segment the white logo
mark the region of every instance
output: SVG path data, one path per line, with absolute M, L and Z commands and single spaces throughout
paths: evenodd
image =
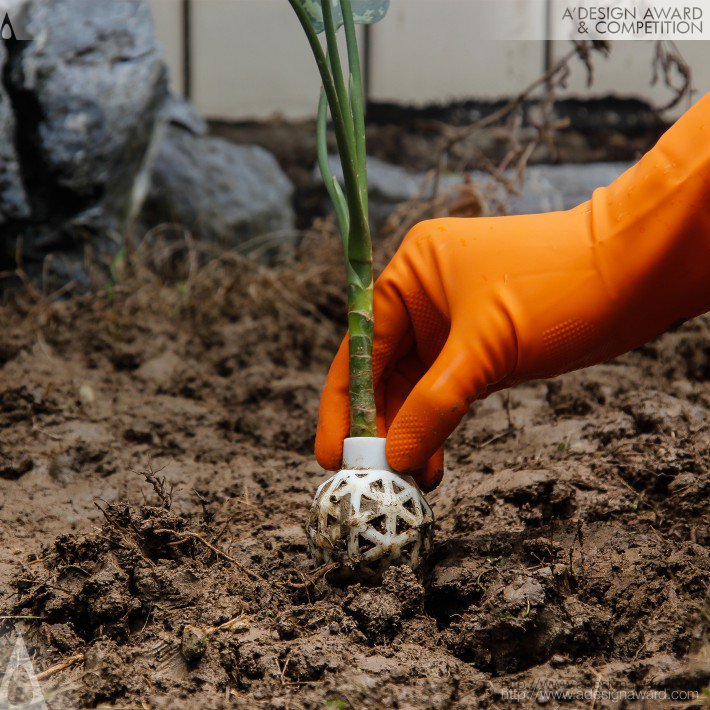
M 21 634 L 18 634 L 14 647 L 8 660 L 4 675 L 0 684 L 0 710 L 47 710 L 47 706 L 38 680 Z M 23 695 L 32 695 L 28 700 L 21 700 L 18 704 L 10 701 L 11 687 L 15 692 L 24 690 Z

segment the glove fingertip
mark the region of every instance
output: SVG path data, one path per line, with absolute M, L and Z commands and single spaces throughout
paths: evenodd
M 336 471 L 340 469 L 342 464 L 342 459 L 343 445 L 342 438 L 338 444 L 338 439 L 331 441 L 325 440 L 324 437 L 316 436 L 315 455 L 319 465 L 325 470 Z
M 422 454 L 422 437 L 417 435 L 416 428 L 402 426 L 407 423 L 399 421 L 397 425 L 390 428 L 387 438 L 386 450 L 388 461 L 393 468 L 399 472 L 412 474 L 422 470 L 426 467 L 428 457 Z
M 326 392 L 321 399 L 315 445 L 315 454 L 318 462 L 325 470 L 337 470 L 341 467 L 343 451 L 343 441 L 348 436 L 349 426 L 349 404 L 346 396 Z
M 445 469 L 444 462 L 444 453 L 442 448 L 437 451 L 436 454 L 429 459 L 424 470 L 414 476 L 421 489 L 425 492 L 429 492 L 435 489 L 440 483 L 443 478 Z

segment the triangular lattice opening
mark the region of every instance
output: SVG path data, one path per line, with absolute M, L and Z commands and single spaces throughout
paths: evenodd
M 384 485 L 382 480 L 378 479 L 374 481 L 370 484 L 370 485 L 371 490 L 381 493 L 385 492 L 384 491 Z
M 410 525 L 401 516 L 397 516 L 396 523 L 396 534 L 398 535 L 410 529 Z
M 413 515 L 417 515 L 418 511 L 417 512 L 415 501 L 411 498 L 402 503 L 402 507 L 407 511 Z
M 378 532 L 382 534 L 385 534 L 387 530 L 387 515 L 383 514 L 373 518 L 369 521 L 369 525 Z
M 375 547 L 376 543 L 370 540 L 362 535 L 358 535 L 358 550 L 360 554 L 364 554 Z

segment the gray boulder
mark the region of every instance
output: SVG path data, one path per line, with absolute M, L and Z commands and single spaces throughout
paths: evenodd
M 232 247 L 266 233 L 292 232 L 295 221 L 291 205 L 293 187 L 271 154 L 259 148 L 236 146 L 207 135 L 207 124 L 188 103 L 168 95 L 166 70 L 154 36 L 148 0 L 18 0 L 22 5 L 22 35 L 32 41 L 0 43 L 0 225 L 0 271 L 15 267 L 16 246 L 21 239 L 24 269 L 32 277 L 48 277 L 47 288 L 56 288 L 72 280 L 80 287 L 90 285 L 94 271 L 99 285 L 106 278 L 104 266 L 123 245 L 128 228 L 148 228 L 168 221 L 182 223 L 199 237 Z
M 5 268 L 14 263 L 15 244 L 19 236 L 23 239 L 25 268 L 31 273 L 38 273 L 47 254 L 54 254 L 49 271 L 57 285 L 71 279 L 86 282 L 86 250 L 99 257 L 109 256 L 121 246 L 125 225 L 142 201 L 140 174 L 148 159 L 161 107 L 167 94 L 166 71 L 154 38 L 150 11 L 146 1 L 117 2 L 113 0 L 30 0 L 26 5 L 25 31 L 32 41 L 7 43 L 8 55 L 0 58 L 0 70 L 4 72 L 4 92 L 0 94 L 0 208 L 0 257 Z
M 525 181 L 520 194 L 506 197 L 501 187 L 497 196 L 504 200 L 509 214 L 525 214 L 569 209 L 590 198 L 597 187 L 608 185 L 631 165 L 630 163 L 593 163 L 570 165 L 535 165 L 527 168 Z M 397 204 L 413 199 L 420 195 L 425 199 L 432 195 L 433 183 L 424 172 L 412 172 L 373 157 L 368 157 L 368 185 L 371 202 L 371 213 L 375 221 L 387 216 Z M 439 182 L 439 191 L 445 191 L 461 183 L 461 176 L 443 174 Z M 480 185 L 491 185 L 491 178 L 486 172 L 472 171 L 470 175 L 474 183 Z M 342 181 L 342 171 L 338 157 L 330 156 L 329 163 L 332 173 Z
M 608 185 L 629 167 L 632 163 L 590 163 L 586 164 L 545 165 L 532 166 L 527 169 L 525 183 L 520 195 L 512 196 L 508 202 L 508 212 L 512 214 L 524 214 L 555 211 L 570 209 L 591 198 L 593 192 L 596 188 Z
M 207 136 L 204 123 L 183 101 L 171 100 L 166 121 L 149 177 L 149 188 L 140 220 L 144 229 L 165 222 L 176 222 L 188 228 L 196 238 L 212 242 L 224 247 L 240 247 L 250 240 L 271 235 L 281 242 L 293 231 L 295 218 L 292 206 L 293 186 L 272 154 L 257 146 L 239 146 L 218 138 Z
M 15 143 L 12 138 L 15 134 L 15 119 L 9 97 L 3 85 L 0 82 L 0 228 L 9 221 L 27 218 L 30 214 L 29 205 L 20 174 L 20 166 L 17 157 Z M 0 68 L 5 64 L 7 53 L 4 43 L 0 42 Z

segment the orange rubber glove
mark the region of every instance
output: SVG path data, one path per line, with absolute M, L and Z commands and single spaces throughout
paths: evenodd
M 703 313 L 710 308 L 710 93 L 680 119 L 639 162 L 606 188 L 597 188 L 591 200 L 569 211 L 535 215 L 466 219 L 437 219 L 421 223 L 412 229 L 374 287 L 375 334 L 373 361 L 379 435 L 387 435 L 387 457 L 396 470 L 413 473 L 425 490 L 437 485 L 443 474 L 442 446 L 475 399 L 519 382 L 552 376 L 606 360 L 641 345 L 674 324 Z M 333 362 L 321 400 L 316 445 L 316 458 L 325 469 L 339 469 L 349 424 L 347 345 L 345 340 Z

